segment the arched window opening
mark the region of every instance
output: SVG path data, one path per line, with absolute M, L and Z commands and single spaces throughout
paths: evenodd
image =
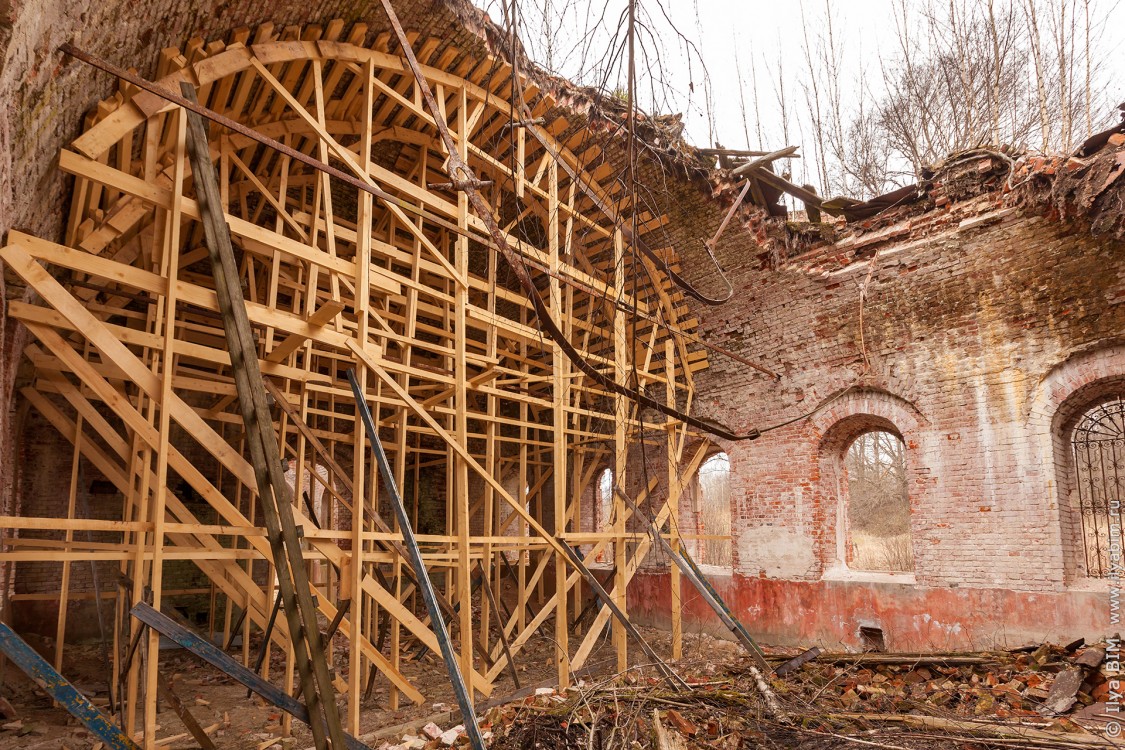
M 730 460 L 728 454 L 719 452 L 706 459 L 698 470 L 696 490 L 693 494 L 694 506 L 693 510 L 694 528 L 687 533 L 701 538 L 689 541 L 688 547 L 696 561 L 701 564 L 725 567 L 731 567 L 732 557 L 730 534 L 732 526 L 730 494 Z
M 1110 570 L 1109 548 L 1113 542 L 1119 545 L 1125 541 L 1121 528 L 1123 519 L 1121 504 L 1125 491 L 1125 399 L 1118 397 L 1092 408 L 1080 418 L 1073 432 L 1071 441 L 1074 459 L 1076 506 L 1083 559 L 1087 576 L 1097 578 L 1108 577 Z
M 284 459 L 285 478 L 291 493 L 296 493 L 299 483 L 300 487 L 300 497 L 293 498 L 300 510 L 317 528 L 335 528 L 336 521 L 333 517 L 332 497 L 326 488 L 332 480 L 326 466 L 319 464 L 314 465 L 315 476 L 307 467 L 302 471 L 298 483 L 297 462 L 289 459 Z M 328 568 L 320 561 L 313 561 L 310 569 L 313 582 L 323 586 L 327 583 Z M 337 488 L 333 482 L 333 489 Z
M 615 482 L 613 470 L 605 467 L 598 475 L 596 489 L 596 515 L 595 528 L 597 532 L 607 532 L 611 530 L 613 507 L 613 490 Z M 607 562 L 612 561 L 614 554 L 614 547 L 613 543 L 607 543 L 596 557 L 596 562 Z
M 848 535 L 847 562 L 852 569 L 867 571 L 910 572 L 914 569 L 910 528 L 910 510 L 906 476 L 905 445 L 901 437 L 887 430 L 874 430 L 862 434 L 852 442 L 845 455 L 848 485 L 847 522 Z
M 528 537 L 530 533 L 528 522 L 506 502 L 500 502 L 498 506 L 498 531 L 501 536 L 524 539 Z M 514 499 L 519 497 L 517 489 L 519 485 L 518 474 L 514 474 L 501 483 L 503 487 Z M 509 562 L 517 562 L 523 550 L 517 547 L 512 547 L 505 550 L 504 555 Z M 524 509 L 530 513 L 530 487 L 525 484 L 523 489 Z
M 296 496 L 298 485 L 297 462 L 291 459 L 283 458 L 282 463 L 284 474 L 289 490 L 294 496 L 293 501 L 299 508 L 301 512 L 319 527 L 323 527 L 325 514 L 322 502 L 322 496 L 325 492 L 323 483 L 320 479 L 327 481 L 327 470 L 319 465 L 315 467 L 319 479 L 313 477 L 306 466 L 300 474 L 300 497 Z

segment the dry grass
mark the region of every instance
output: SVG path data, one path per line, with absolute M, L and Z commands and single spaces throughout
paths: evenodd
M 909 533 L 883 537 L 864 533 L 852 532 L 852 551 L 850 567 L 859 570 L 887 572 L 911 572 L 914 567 L 911 541 Z
M 727 539 L 713 539 L 699 540 L 696 547 L 696 558 L 699 563 L 727 567 L 732 566 L 732 546 L 729 537 L 732 530 L 732 521 L 729 482 L 730 470 L 729 460 L 725 454 L 716 454 L 701 467 L 698 476 L 698 482 L 700 526 L 698 532 L 702 534 L 727 536 Z

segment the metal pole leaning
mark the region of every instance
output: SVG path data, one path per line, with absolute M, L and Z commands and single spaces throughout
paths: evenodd
M 108 719 L 84 696 L 8 626 L 0 623 L 0 651 L 65 708 L 112 750 L 140 750 L 139 746 Z
M 737 619 L 685 550 L 678 551 L 673 549 L 661 532 L 656 523 L 647 516 L 628 495 L 619 491 L 620 496 L 641 522 L 649 526 L 650 532 L 662 549 L 672 560 L 693 585 L 708 604 L 716 613 L 725 626 L 733 633 L 762 670 L 768 673 L 772 671 L 760 648 Z
M 248 688 L 276 707 L 284 711 L 303 723 L 310 724 L 310 713 L 306 705 L 240 663 L 218 648 L 208 640 L 161 612 L 142 602 L 134 606 L 130 613 L 135 618 L 163 635 Z M 344 732 L 341 750 L 372 750 L 368 745 Z
M 347 376 L 356 401 L 356 410 L 362 421 L 381 475 L 399 524 L 405 546 L 417 578 L 417 583 L 424 601 L 447 668 L 468 737 L 474 750 L 485 750 L 485 745 L 466 684 L 460 670 L 441 611 L 411 525 L 367 403 L 366 398 L 352 370 L 347 370 Z M 472 633 L 462 633 L 462 638 L 472 638 Z
M 503 623 L 499 623 L 499 635 L 508 670 L 513 680 L 514 686 L 518 691 L 521 686 L 510 649 L 510 644 L 508 636 L 503 627 Z M 499 612 L 500 607 L 489 583 L 487 574 L 482 561 L 479 565 L 481 586 L 494 611 Z
M 641 522 L 648 525 L 651 533 L 665 552 L 675 563 L 721 620 L 751 656 L 757 666 L 751 665 L 749 671 L 775 719 L 782 723 L 789 723 L 790 719 L 765 677 L 773 671 L 760 649 L 703 574 L 687 554 L 678 552 L 664 539 L 660 529 L 624 492 L 619 494 Z
M 748 632 L 742 623 L 735 616 L 713 586 L 700 569 L 686 549 L 681 549 L 678 554 L 694 573 L 694 579 L 691 574 L 684 573 L 693 583 L 696 577 L 699 582 L 707 591 L 717 605 L 733 624 L 732 628 L 738 638 L 747 648 L 755 658 L 761 668 L 768 672 L 772 670 L 765 661 L 764 653 Z M 685 569 L 681 565 L 681 570 Z
M 282 597 L 280 591 L 277 595 L 263 635 L 262 643 L 257 657 L 255 661 L 254 671 L 259 672 L 269 650 L 272 633 L 275 626 L 277 617 L 282 604 Z M 252 690 L 248 688 L 247 694 L 247 698 L 251 697 Z
M 762 650 L 730 610 L 726 603 L 704 575 L 686 550 L 674 550 L 661 533 L 655 522 L 645 514 L 629 496 L 622 493 L 618 493 L 632 511 L 649 530 L 663 550 L 695 588 L 727 628 L 742 645 L 762 670 L 769 674 L 773 669 L 766 660 Z

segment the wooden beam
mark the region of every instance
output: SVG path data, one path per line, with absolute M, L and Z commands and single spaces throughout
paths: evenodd
M 309 722 L 318 750 L 343 746 L 344 737 L 309 585 L 291 505 L 290 490 L 282 472 L 280 454 L 269 413 L 250 323 L 238 278 L 230 231 L 221 208 L 218 180 L 210 160 L 205 124 L 197 114 L 188 114 L 189 149 L 201 215 L 226 334 L 258 490 L 290 633 L 309 717 Z M 195 100 L 195 89 L 185 82 L 182 93 L 188 100 Z

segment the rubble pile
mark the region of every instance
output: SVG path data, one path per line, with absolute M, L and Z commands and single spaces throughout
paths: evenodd
M 659 750 L 762 748 L 957 748 L 967 750 L 1000 747 L 1056 749 L 1114 747 L 1105 734 L 1105 703 L 1111 685 L 1100 668 L 1106 651 L 1076 643 L 1063 647 L 1047 644 L 1012 651 L 947 654 L 822 654 L 780 677 L 773 675 L 769 683 L 785 707 L 785 718 L 769 712 L 751 676 L 750 661 L 740 657 L 725 665 L 679 666 L 692 691 L 674 691 L 656 677 L 643 677 L 631 672 L 603 683 L 579 685 L 560 694 L 547 691 L 489 710 L 480 721 L 494 735 L 489 747 L 500 750 L 655 748 Z M 444 737 L 405 746 L 420 748 L 442 748 Z M 780 666 L 791 654 L 773 659 Z
M 1079 650 L 1045 644 L 1013 652 L 911 655 L 907 654 L 823 655 L 775 686 L 780 695 L 817 695 L 817 708 L 824 711 L 899 713 L 929 709 L 948 715 L 967 717 L 991 716 L 1003 719 L 1024 716 L 1058 716 L 1076 707 L 1082 708 L 1106 697 L 1110 685 L 1099 669 L 1106 652 L 1097 648 Z
M 1038 203 L 1047 206 L 1060 217 L 1080 219 L 1088 223 L 1093 235 L 1121 239 L 1125 237 L 1125 178 L 1125 132 L 1109 133 L 1095 152 L 1084 158 L 1074 157 L 1059 158 L 1037 157 L 1025 161 L 1012 177 L 1019 184 L 1027 183 L 1024 200 L 1030 204 Z M 1123 112 L 1123 122 L 1116 130 L 1125 129 L 1125 112 Z

